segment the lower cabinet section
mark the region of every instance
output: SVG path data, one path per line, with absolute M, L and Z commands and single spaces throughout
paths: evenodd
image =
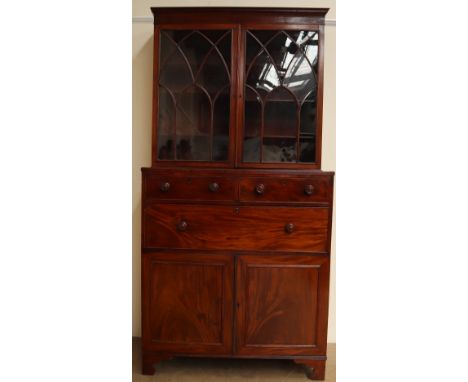
M 143 349 L 147 351 L 170 355 L 267 356 L 313 356 L 326 354 L 326 343 L 328 304 L 329 257 L 324 255 L 260 254 L 205 253 L 192 251 L 181 252 L 163 251 L 143 254 L 142 298 L 143 302 Z

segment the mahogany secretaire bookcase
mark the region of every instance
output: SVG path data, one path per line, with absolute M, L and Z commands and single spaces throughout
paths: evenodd
M 334 173 L 321 171 L 324 40 L 324 19 L 327 9 L 248 8 L 151 8 L 154 15 L 154 41 L 152 167 L 143 169 L 142 250 L 142 300 L 143 374 L 152 374 L 157 362 L 179 356 L 265 358 L 285 358 L 306 365 L 310 379 L 324 379 L 326 357 L 333 182 Z

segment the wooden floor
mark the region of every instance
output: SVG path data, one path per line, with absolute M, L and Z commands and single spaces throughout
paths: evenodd
M 133 382 L 225 382 L 236 382 L 248 380 L 250 382 L 266 381 L 271 382 L 288 382 L 309 381 L 305 375 L 302 366 L 287 360 L 274 360 L 204 359 L 188 358 L 165 361 L 156 366 L 156 373 L 152 376 L 141 376 L 141 347 L 139 338 L 133 338 Z M 328 344 L 328 357 L 325 382 L 336 382 L 336 344 Z

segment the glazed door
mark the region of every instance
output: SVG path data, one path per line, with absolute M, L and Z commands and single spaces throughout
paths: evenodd
M 242 33 L 242 50 L 243 62 L 241 66 L 242 98 L 241 107 L 242 120 L 239 156 L 243 167 L 299 167 L 320 168 L 321 114 L 321 90 L 322 54 L 320 49 L 321 41 L 321 27 L 305 26 L 290 27 L 286 25 L 268 29 L 259 29 L 259 26 L 244 26 Z
M 158 165 L 180 165 L 193 163 L 212 166 L 227 166 L 234 156 L 233 130 L 235 110 L 234 84 L 237 78 L 233 58 L 237 49 L 236 28 L 229 29 L 229 25 L 217 26 L 202 25 L 200 29 L 174 29 L 174 26 L 162 26 L 155 29 L 155 52 L 159 52 L 159 60 L 156 60 L 155 74 L 155 98 L 156 150 L 153 155 Z
M 145 349 L 183 354 L 211 353 L 216 354 L 232 354 L 232 327 L 233 311 L 232 307 L 233 263 L 233 256 L 222 254 L 212 254 L 208 255 L 196 252 L 176 253 L 161 252 L 163 253 L 144 253 L 142 298 L 143 304 L 143 341 Z
M 244 355 L 314 355 L 326 353 L 326 345 L 328 304 L 329 260 L 328 256 L 273 255 L 243 255 L 238 257 L 236 281 L 236 297 L 237 301 L 236 324 L 237 354 Z

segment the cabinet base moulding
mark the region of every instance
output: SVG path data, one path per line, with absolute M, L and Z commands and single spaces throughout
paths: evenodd
M 304 366 L 305 373 L 308 379 L 313 380 L 324 380 L 325 378 L 326 356 L 316 356 L 308 358 L 294 358 L 290 356 L 270 356 L 266 357 L 256 356 L 243 356 L 233 355 L 229 356 L 223 355 L 208 355 L 204 354 L 196 355 L 176 355 L 178 356 L 163 354 L 157 354 L 149 352 L 143 352 L 142 371 L 142 375 L 155 375 L 155 366 L 159 363 L 165 361 L 169 361 L 179 356 L 181 357 L 202 358 L 217 358 L 240 359 L 283 359 L 290 360 L 300 365 Z

